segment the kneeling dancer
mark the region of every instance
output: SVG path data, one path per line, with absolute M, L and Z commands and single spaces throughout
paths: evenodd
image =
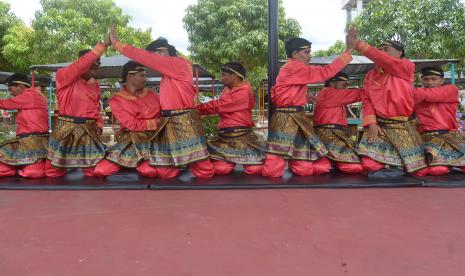
M 225 175 L 231 173 L 234 169 L 236 164 L 243 165 L 245 174 L 257 175 L 261 175 L 262 166 L 264 158 L 263 143 L 253 131 L 254 123 L 252 117 L 252 110 L 255 106 L 255 100 L 252 88 L 249 83 L 245 81 L 246 72 L 243 66 L 237 62 L 229 62 L 221 67 L 221 79 L 225 87 L 219 99 L 210 101 L 196 107 L 201 115 L 219 114 L 220 118 L 218 125 L 218 136 L 208 140 L 207 144 L 214 167 L 215 175 Z

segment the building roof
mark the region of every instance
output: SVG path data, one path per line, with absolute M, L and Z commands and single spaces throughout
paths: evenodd
M 100 68 L 97 73 L 97 78 L 101 79 L 104 78 L 121 78 L 123 65 L 129 61 L 130 59 L 122 55 L 114 55 L 116 56 L 104 57 L 101 58 L 101 64 Z M 62 63 L 39 65 L 35 65 L 31 66 L 31 70 L 39 70 L 56 71 L 61 68 L 65 67 L 71 64 L 71 62 L 65 62 L 67 63 Z M 194 76 L 197 69 L 199 73 L 199 77 L 210 78 L 215 77 L 203 67 L 198 64 L 194 64 L 193 67 L 194 72 Z M 161 77 L 160 73 L 152 70 L 148 70 L 148 77 Z
M 343 70 L 343 72 L 351 76 L 357 76 L 366 74 L 368 71 L 374 67 L 374 62 L 364 56 L 358 56 L 354 55 L 352 61 Z M 421 70 L 422 68 L 430 66 L 442 66 L 451 63 L 457 63 L 460 61 L 457 59 L 410 59 L 415 65 L 415 71 L 417 72 Z M 311 65 L 320 65 L 322 66 L 327 65 L 334 61 L 339 56 L 329 56 L 327 57 L 312 57 L 311 61 Z M 285 61 L 281 61 L 280 65 L 284 64 Z

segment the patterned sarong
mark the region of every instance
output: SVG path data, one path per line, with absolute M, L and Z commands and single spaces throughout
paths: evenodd
M 149 160 L 150 156 L 150 140 L 153 136 L 155 132 L 153 131 L 143 131 L 139 132 L 131 131 L 127 131 L 122 133 L 117 142 L 117 143 L 108 149 L 106 159 L 127 168 L 136 168 L 139 162 Z
M 95 166 L 98 162 L 104 158 L 105 154 L 105 147 L 99 139 L 98 131 L 98 127 L 95 120 L 89 119 L 84 119 L 76 124 L 76 120 L 59 116 L 57 120 L 50 138 L 47 158 L 51 161 L 52 165 L 61 168 L 82 168 Z
M 256 164 L 254 165 L 263 164 L 265 156 L 264 153 L 264 144 L 250 128 L 228 128 L 219 130 L 218 136 L 212 138 L 207 141 L 208 149 L 210 153 L 211 159 L 220 160 L 243 165 Z
M 48 133 L 46 134 L 30 134 L 22 136 L 19 136 L 13 139 L 3 142 L 0 146 L 0 162 L 13 166 L 20 166 L 33 164 L 42 159 L 45 159 L 47 155 Z
M 359 163 L 361 162 L 356 151 L 355 141 L 350 138 L 348 132 L 349 130 L 343 126 L 335 125 L 322 125 L 314 128 L 316 134 L 326 147 L 328 151 L 327 157 L 334 161 L 338 162 L 351 163 Z
M 181 166 L 207 159 L 210 157 L 206 146 L 205 131 L 197 111 L 193 110 L 172 110 L 170 111 L 162 111 L 163 117 L 159 127 L 156 131 L 152 140 L 151 145 L 150 165 L 155 166 Z
M 402 121 L 382 118 L 378 118 L 378 124 L 382 130 L 375 141 L 368 143 L 368 128 L 364 129 L 362 136 L 358 145 L 357 151 L 359 155 L 367 156 L 381 163 L 396 166 L 403 166 L 408 173 L 412 173 L 426 167 L 425 157 L 420 135 L 412 125 L 410 121 Z
M 273 115 L 269 127 L 269 136 L 266 145 L 266 152 L 269 153 L 284 156 L 285 159 L 315 161 L 326 155 L 328 151 L 322 142 L 317 137 L 314 133 L 311 120 L 301 111 L 293 111 L 292 108 L 277 108 L 275 113 Z
M 465 139 L 458 132 L 438 131 L 422 133 L 423 144 L 426 152 L 429 165 L 434 166 L 456 166 L 458 167 L 465 166 Z

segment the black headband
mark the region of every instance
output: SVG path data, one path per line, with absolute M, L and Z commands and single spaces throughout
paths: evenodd
M 220 70 L 224 72 L 233 73 L 239 76 L 240 78 L 245 79 L 245 76 L 237 71 L 231 68 L 227 67 L 221 67 L 221 69 Z

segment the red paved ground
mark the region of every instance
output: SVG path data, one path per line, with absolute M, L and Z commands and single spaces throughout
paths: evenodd
M 59 276 L 78 275 L 329 275 L 465 275 L 465 189 L 372 189 L 368 190 L 293 190 L 193 191 L 0 191 L 0 276 L 22 275 L 55 275 Z

